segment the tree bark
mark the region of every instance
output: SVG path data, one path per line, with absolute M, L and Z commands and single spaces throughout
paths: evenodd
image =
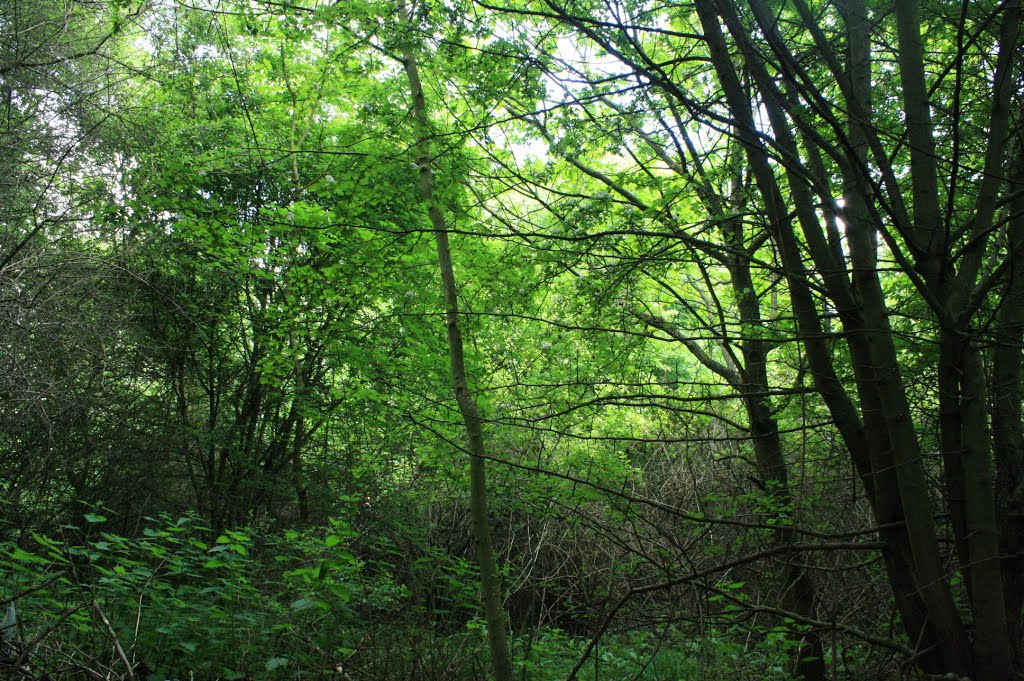
M 910 565 L 912 573 L 898 575 L 898 583 L 909 582 L 910 592 L 919 594 L 926 614 L 923 623 L 934 633 L 927 638 L 946 643 L 940 650 L 943 668 L 966 674 L 970 667 L 966 634 L 943 576 L 943 571 L 927 488 L 927 480 L 913 426 L 888 323 L 883 292 L 878 278 L 870 224 L 858 235 L 847 232 L 859 295 L 856 315 L 846 315 L 858 325 L 851 337 L 851 350 L 858 347 L 854 360 L 860 394 L 879 409 L 870 417 L 882 430 L 869 435 L 876 501 L 895 522 L 905 523 L 907 544 L 894 546 L 887 553 L 887 564 L 898 571 Z M 807 285 L 809 278 L 769 156 L 761 142 L 748 97 L 744 93 L 719 25 L 720 14 L 744 50 L 746 35 L 730 2 L 722 2 L 716 9 L 714 0 L 703 0 L 696 5 L 712 61 L 730 111 L 735 120 L 780 253 L 801 338 L 812 367 L 831 364 L 823 352 L 819 313 Z M 761 67 L 757 50 L 746 49 L 745 62 L 764 101 L 786 171 L 792 172 L 800 162 L 777 88 Z M 790 189 L 797 204 L 797 216 L 806 231 L 819 228 L 800 178 L 791 178 Z M 842 406 L 842 400 L 834 400 L 829 409 Z M 850 442 L 851 453 L 861 443 Z M 912 607 L 913 619 L 920 619 Z M 866 355 L 858 363 L 856 355 Z
M 1010 621 L 1010 634 L 1018 660 L 1024 658 L 1022 616 L 1024 605 L 1024 428 L 1022 424 L 1022 403 L 1024 399 L 1024 356 L 1024 253 L 1024 194 L 1010 204 L 1011 219 L 1008 227 L 1007 256 L 1017 266 L 1012 266 L 996 321 L 996 344 L 992 360 L 992 429 L 996 470 L 995 499 L 1001 542 L 1002 570 L 1006 604 L 1005 609 Z M 1018 187 L 1024 185 L 1024 150 L 1018 148 L 1016 183 Z
M 408 42 L 403 50 L 402 57 L 411 92 L 413 120 L 416 128 L 416 143 L 421 193 L 432 225 L 440 269 L 446 313 L 446 324 L 453 389 L 466 432 L 470 457 L 470 477 L 471 515 L 491 657 L 493 675 L 496 681 L 513 681 L 512 663 L 507 638 L 505 613 L 490 531 L 486 483 L 485 448 L 482 422 L 475 399 L 469 389 L 463 343 L 459 321 L 458 296 L 445 217 L 434 196 L 435 187 L 430 142 L 430 121 L 413 45 Z M 403 1 L 400 6 L 400 19 L 410 28 L 411 19 L 408 7 Z

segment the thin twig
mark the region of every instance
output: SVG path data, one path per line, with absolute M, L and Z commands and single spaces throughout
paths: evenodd
M 91 604 L 93 609 L 105 626 L 118 656 L 126 668 L 128 678 L 134 681 L 135 676 L 131 665 L 121 645 L 115 632 L 106 616 L 101 609 L 97 601 L 93 599 Z
M 15 669 L 27 663 L 29 655 L 42 641 L 66 621 L 70 616 L 82 608 L 82 604 L 65 610 L 47 627 L 26 644 L 14 664 Z
M 13 602 L 27 595 L 44 589 L 53 582 L 65 575 L 63 570 L 55 573 L 39 584 L 25 589 L 25 590 L 18 592 L 8 598 L 4 598 L 0 599 L 0 605 L 5 605 L 11 602 Z

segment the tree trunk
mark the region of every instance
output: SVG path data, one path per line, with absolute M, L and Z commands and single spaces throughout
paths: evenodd
M 470 456 L 471 515 L 493 670 L 495 681 L 513 681 L 513 671 L 507 636 L 503 602 L 489 526 L 486 481 L 485 448 L 481 418 L 474 398 L 469 390 L 459 318 L 458 298 L 445 217 L 434 197 L 434 182 L 429 136 L 430 122 L 413 46 L 408 43 L 403 52 L 404 65 L 411 91 L 413 119 L 416 127 L 417 147 L 421 194 L 428 211 L 436 244 L 446 310 L 446 323 L 453 387 L 458 407 L 464 423 Z M 407 27 L 412 23 L 408 7 L 404 2 L 400 6 L 400 17 Z

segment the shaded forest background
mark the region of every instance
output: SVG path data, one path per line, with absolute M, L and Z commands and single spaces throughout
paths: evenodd
M 137 679 L 967 679 L 1004 681 L 1024 674 L 1024 394 L 1024 152 L 1021 2 L 638 0 L 347 2 L 0 0 L 0 600 L 4 605 L 0 670 L 15 677 Z

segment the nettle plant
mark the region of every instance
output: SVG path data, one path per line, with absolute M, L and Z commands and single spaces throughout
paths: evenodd
M 4 576 L 4 601 L 15 603 L 19 620 L 20 661 L 43 669 L 98 672 L 116 679 L 145 668 L 157 678 L 280 678 L 317 673 L 340 664 L 348 651 L 340 645 L 339 633 L 356 625 L 367 608 L 390 608 L 402 593 L 385 574 L 366 579 L 361 564 L 344 546 L 352 533 L 343 521 L 332 521 L 328 528 L 269 536 L 231 529 L 209 541 L 210 531 L 193 516 L 150 518 L 138 537 L 127 537 L 103 531 L 104 515 L 89 513 L 84 527 L 64 527 L 57 538 L 33 533 L 29 542 L 0 544 L 0 569 Z

